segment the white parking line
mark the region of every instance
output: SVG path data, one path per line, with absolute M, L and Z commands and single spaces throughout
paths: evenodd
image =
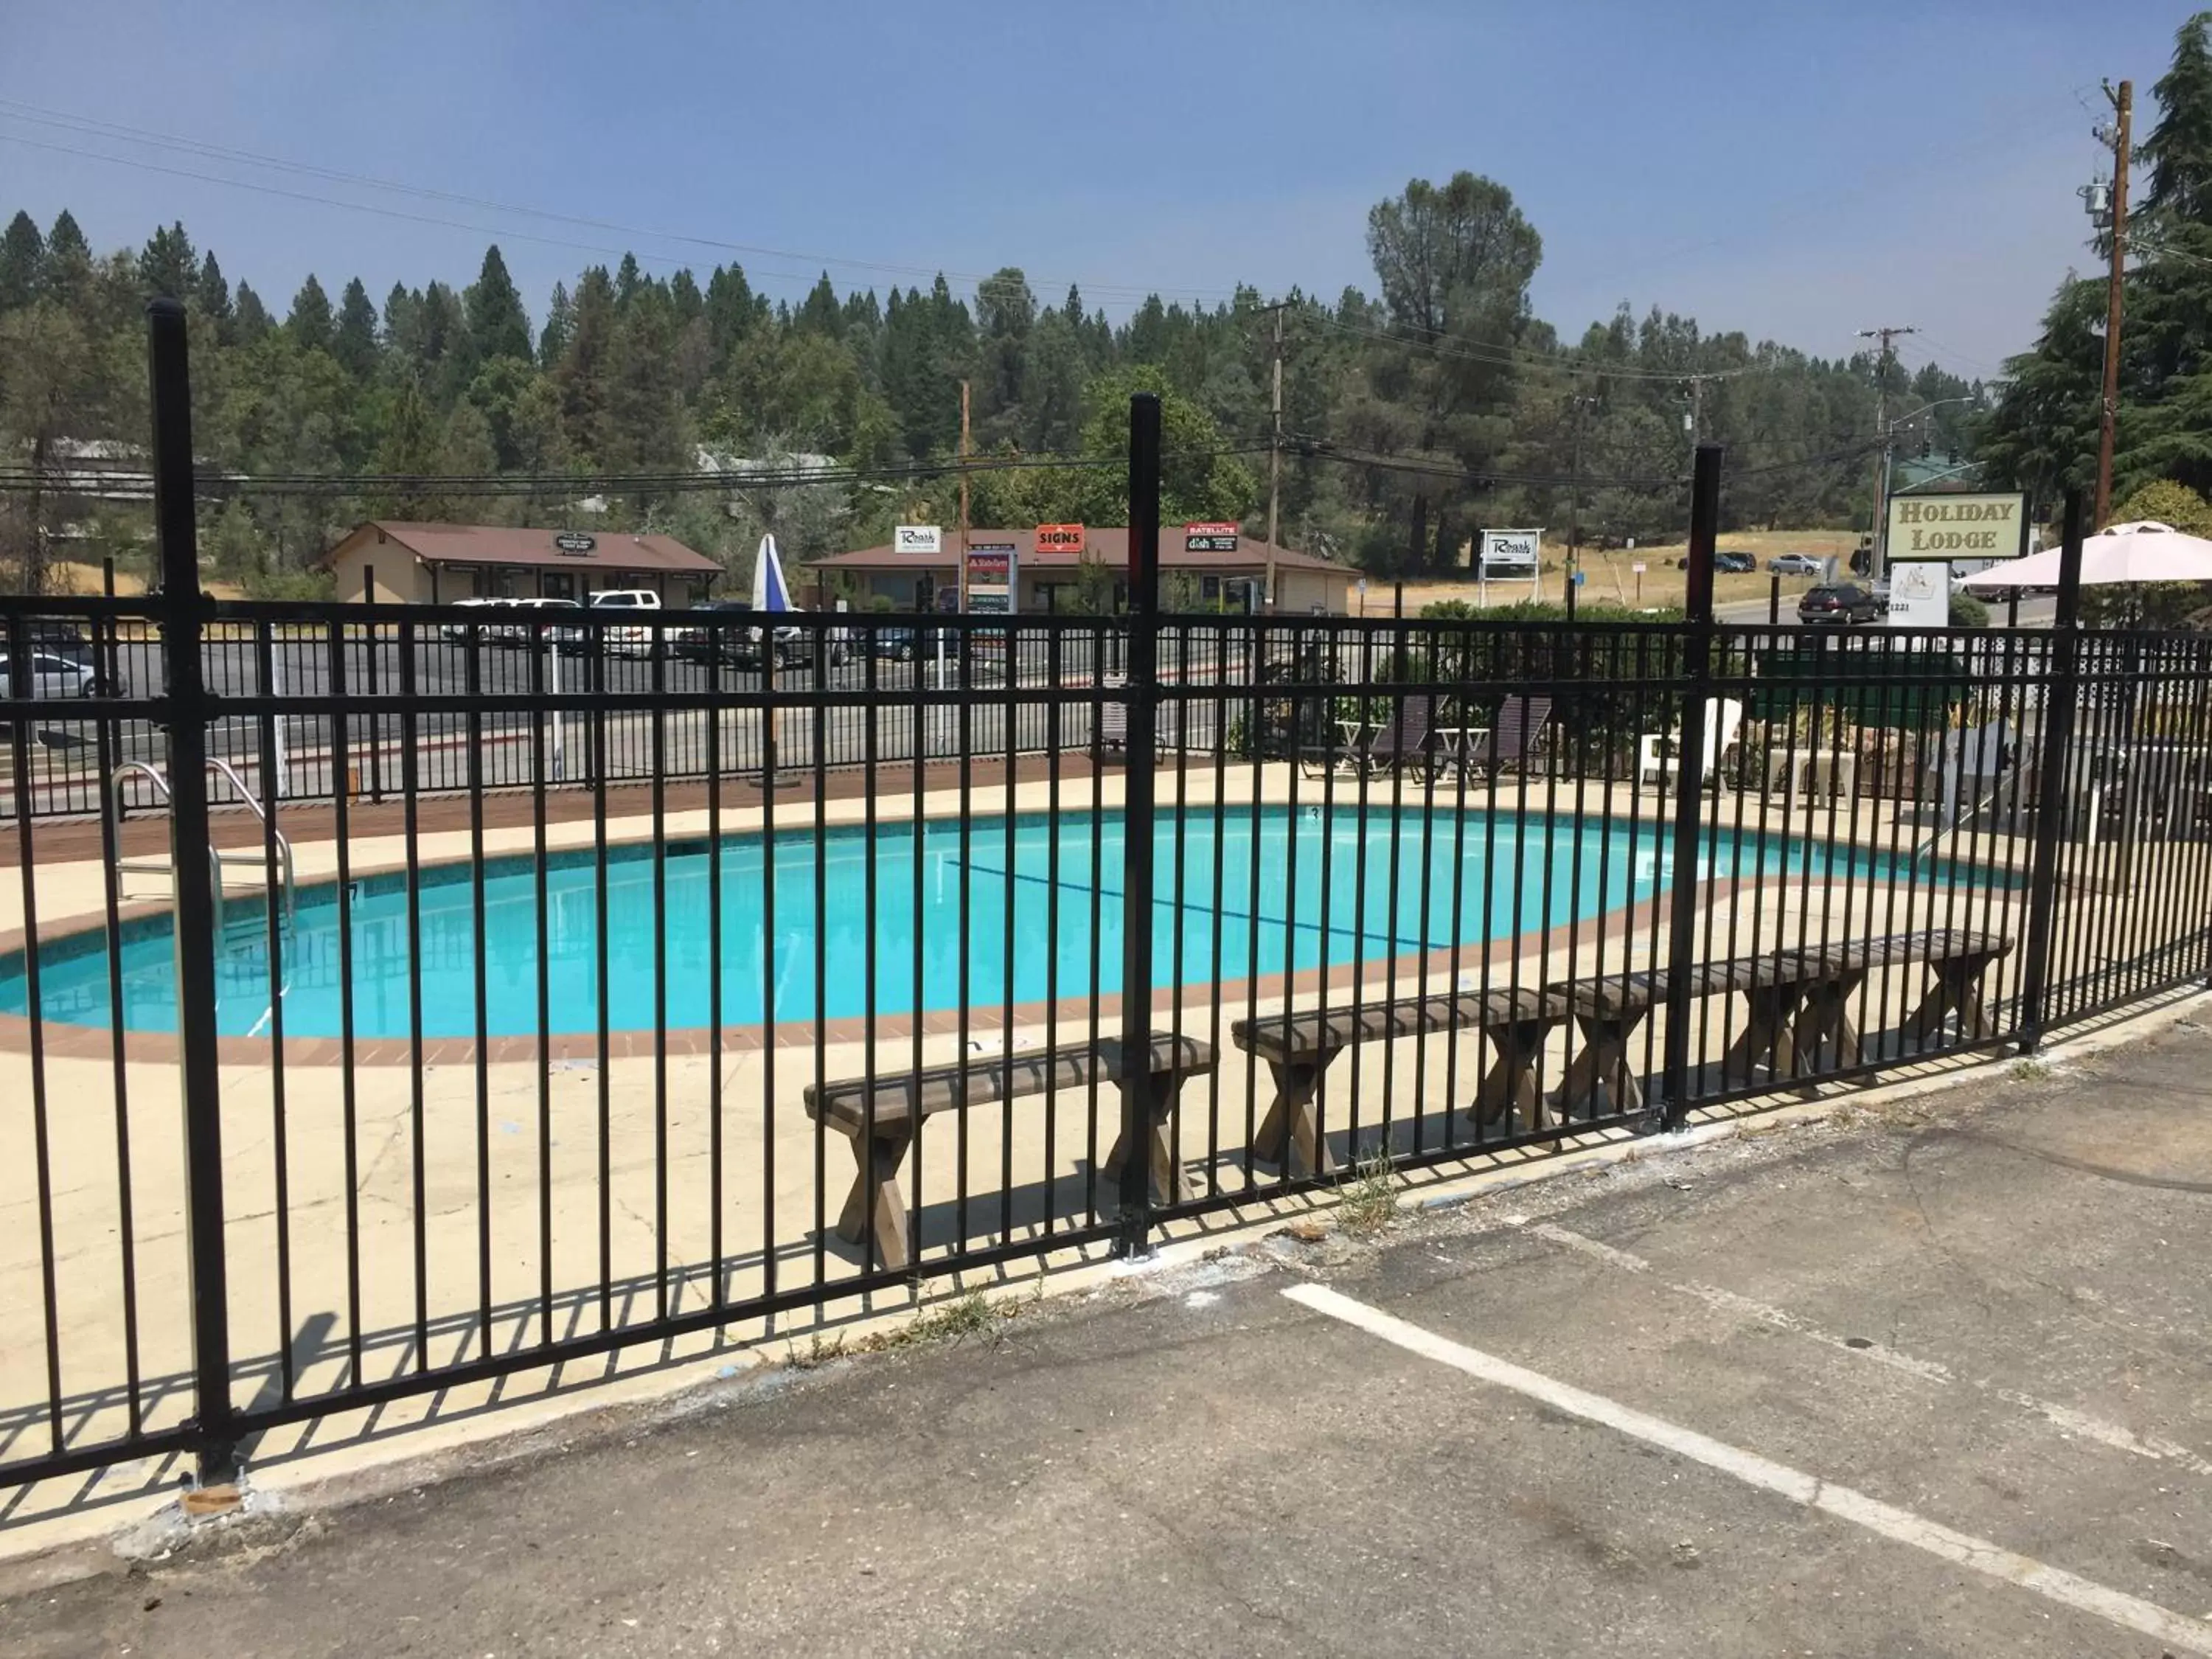
M 1872 1532 L 2193 1654 L 2212 1656 L 2212 1626 L 2083 1578 L 1812 1474 L 1808 1474 L 1456 1342 L 1316 1284 L 1300 1284 L 1281 1292 L 1294 1302 L 1419 1355 L 1576 1417 L 1698 1462 L 1805 1506 L 1846 1519 Z
M 2212 1462 L 2173 1442 L 2141 1436 L 2121 1425 L 1983 1379 L 1964 1378 L 1940 1362 L 1922 1359 L 1869 1340 L 1838 1336 L 1784 1310 L 1717 1287 L 1696 1282 L 1677 1282 L 1657 1276 L 1649 1261 L 1551 1223 L 1516 1224 L 1528 1232 L 1576 1252 L 1634 1273 L 1648 1275 L 1668 1290 L 1703 1302 L 1720 1310 L 1759 1322 L 1936 1384 L 1961 1383 L 2036 1414 L 2063 1431 L 2136 1456 L 2170 1462 L 2201 1476 L 2212 1476 Z

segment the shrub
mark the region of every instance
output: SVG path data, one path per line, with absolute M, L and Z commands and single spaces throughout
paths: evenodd
M 1948 623 L 1951 627 L 1961 629 L 1983 629 L 1990 626 L 1990 615 L 1986 604 L 1975 596 L 1966 593 L 1954 593 L 1949 599 Z

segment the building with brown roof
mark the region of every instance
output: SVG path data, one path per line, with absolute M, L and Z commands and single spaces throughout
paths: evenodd
M 583 600 L 592 592 L 613 589 L 649 590 L 659 595 L 663 607 L 681 608 L 705 596 L 725 573 L 718 562 L 665 535 L 372 520 L 350 532 L 320 562 L 332 574 L 337 598 L 361 602 L 441 604 L 475 598 L 557 598 Z
M 1346 614 L 1355 570 L 1316 556 L 1240 536 L 1233 550 L 1190 551 L 1181 525 L 1161 530 L 1160 555 L 1164 581 L 1184 575 L 1195 580 L 1197 600 L 1207 608 L 1255 609 L 1270 562 L 1274 566 L 1278 614 Z M 1127 526 L 1086 526 L 1082 550 L 1037 551 L 1036 529 L 970 528 L 965 534 L 969 550 L 1011 546 L 1015 552 L 1017 609 L 1025 614 L 1068 610 L 1085 560 L 1103 565 L 1114 577 L 1117 601 L 1125 598 L 1130 532 Z M 841 573 L 854 580 L 866 597 L 887 600 L 899 611 L 938 609 L 940 594 L 958 589 L 960 533 L 945 530 L 937 552 L 908 552 L 891 544 L 826 557 L 805 567 L 808 572 Z M 793 580 L 803 592 L 809 580 L 793 568 Z

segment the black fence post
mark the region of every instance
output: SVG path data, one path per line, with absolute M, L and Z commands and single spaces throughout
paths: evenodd
M 1693 990 L 1692 977 L 1698 897 L 1698 867 L 1702 838 L 1704 731 L 1712 676 L 1714 558 L 1718 519 L 1722 451 L 1718 445 L 1701 444 L 1696 452 L 1686 563 L 1686 622 L 1683 635 L 1685 698 L 1675 768 L 1664 1079 L 1663 1123 L 1670 1131 L 1683 1127 L 1689 1094 L 1689 1051 Z
M 214 710 L 203 678 L 202 638 L 207 608 L 198 582 L 185 310 L 175 299 L 161 298 L 149 305 L 155 512 L 162 603 L 161 629 L 166 672 L 179 1071 L 184 1124 L 185 1237 L 192 1310 L 193 1426 L 202 1482 L 227 1478 L 234 1466 L 235 1435 L 230 1386 L 221 1105 L 216 996 L 216 921 L 210 860 L 209 804 L 206 781 L 207 728 Z
M 2066 493 L 2058 592 L 2050 646 L 2051 672 L 2047 678 L 2031 874 L 2027 939 L 2021 992 L 2021 1052 L 2033 1054 L 2039 1045 L 2047 1027 L 2056 939 L 2054 922 L 2058 859 L 2067 805 L 2066 787 L 2079 693 L 2080 659 L 2079 606 L 2085 523 L 2081 492 L 2076 488 Z
M 1159 592 L 1158 550 L 1162 407 L 1157 393 L 1133 395 L 1130 405 L 1129 490 L 1130 509 L 1127 678 L 1122 692 L 1127 709 L 1124 782 L 1123 958 L 1121 981 L 1121 1109 L 1118 1255 L 1139 1256 L 1149 1248 L 1154 1080 L 1151 1071 L 1155 763 L 1157 714 L 1156 656 Z
M 1768 623 L 1770 626 L 1778 626 L 1781 609 L 1782 580 L 1781 572 L 1777 570 L 1770 572 L 1770 590 Z

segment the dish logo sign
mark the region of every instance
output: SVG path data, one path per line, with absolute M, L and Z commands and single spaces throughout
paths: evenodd
M 895 528 L 893 550 L 902 554 L 939 554 L 942 550 L 942 533 L 939 526 L 902 525 Z
M 1039 525 L 1035 531 L 1035 548 L 1039 554 L 1063 554 L 1081 555 L 1085 544 L 1085 526 L 1079 525 Z

